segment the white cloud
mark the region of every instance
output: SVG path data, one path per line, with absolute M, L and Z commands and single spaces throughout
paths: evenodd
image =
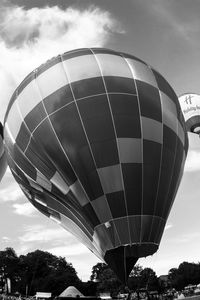
M 10 46 L 15 46 L 18 48 L 23 48 L 28 47 L 33 50 L 40 50 L 43 54 L 47 49 L 49 53 L 49 41 L 54 42 L 51 45 L 52 50 L 56 48 L 63 48 L 64 52 L 66 48 L 71 49 L 75 46 L 86 45 L 91 42 L 96 44 L 98 46 L 102 45 L 108 37 L 108 33 L 113 31 L 122 32 L 119 25 L 111 17 L 109 13 L 92 6 L 83 11 L 72 8 L 68 8 L 64 10 L 56 6 L 52 7 L 40 8 L 34 8 L 26 10 L 21 7 L 6 8 L 2 14 L 3 20 L 1 23 L 1 35 L 6 43 Z M 70 43 L 66 46 L 59 45 L 60 42 L 66 42 Z
M 187 172 L 192 172 L 199 171 L 200 169 L 200 151 L 194 150 L 190 150 L 188 153 L 187 160 L 186 158 L 185 169 L 183 169 Z
M 44 251 L 47 251 L 57 256 L 65 257 L 67 262 L 73 262 L 73 265 L 78 273 L 78 276 L 83 280 L 88 280 L 91 273 L 92 267 L 94 265 L 99 261 L 97 257 L 92 253 L 72 235 L 61 227 L 55 228 L 49 228 L 49 226 L 38 224 L 27 226 L 24 229 L 24 234 L 19 237 L 19 243 L 16 248 L 16 252 L 20 254 L 26 254 L 26 253 L 40 249 Z
M 179 244 L 180 243 L 188 243 L 192 242 L 199 241 L 200 236 L 200 232 L 196 231 L 198 232 L 191 232 L 180 235 L 177 237 L 172 238 L 174 239 L 170 239 L 171 242 Z
M 20 237 L 19 238 L 20 241 L 24 243 L 41 242 L 49 242 L 53 241 L 55 243 L 56 241 L 60 241 L 61 242 L 68 237 L 68 239 L 71 235 L 64 230 L 64 229 L 60 227 L 53 229 L 55 228 L 48 228 L 44 226 L 38 225 L 37 224 L 35 225 L 26 227 L 25 232 L 25 234 Z
M 1 182 L 0 196 L 1 202 L 16 202 L 22 200 L 20 199 L 25 199 L 25 196 L 19 187 L 19 186 L 16 181 L 15 181 L 11 172 L 9 168 L 8 168 Z
M 165 230 L 168 230 L 174 226 L 172 224 L 168 224 L 165 226 Z
M 174 255 L 163 255 L 159 256 L 157 253 L 153 255 L 153 256 L 145 258 L 139 259 L 138 263 L 142 265 L 143 267 L 144 268 L 149 267 L 147 268 L 152 268 L 156 273 L 157 276 L 168 274 L 168 271 L 172 268 L 177 268 L 179 264 L 183 262 L 184 260 L 184 258 L 179 256 L 180 257 L 178 257 Z
M 21 7 L 14 6 L 7 8 L 1 8 L 0 17 L 0 51 L 1 55 L 0 70 L 0 79 L 4 88 L 0 90 L 1 107 L 0 120 L 2 120 L 10 97 L 21 80 L 30 72 L 48 59 L 71 49 L 85 47 L 98 47 L 105 46 L 107 40 L 111 37 L 114 32 L 122 33 L 120 26 L 112 17 L 109 12 L 103 11 L 96 7 L 92 6 L 84 10 L 80 10 L 73 8 L 68 8 L 64 10 L 56 6 L 43 8 L 34 8 L 27 10 Z
M 78 242 L 74 244 L 67 245 L 56 247 L 55 247 L 48 249 L 49 252 L 57 256 L 77 256 L 88 253 L 90 251 L 84 245 Z
M 60 256 L 65 257 L 67 262 L 72 262 L 73 266 L 77 272 L 80 279 L 85 281 L 89 280 L 90 274 L 91 276 L 92 267 L 101 261 L 90 251 L 82 244 L 78 243 L 74 242 L 76 243 L 65 245 L 67 246 L 55 247 L 45 250 L 57 256 Z
M 9 243 L 11 239 L 9 237 L 5 236 L 2 237 L 2 242 L 7 243 L 8 241 Z
M 26 255 L 27 253 L 32 251 L 32 249 L 29 244 L 19 244 L 21 245 L 17 245 L 16 249 L 16 253 L 18 253 L 18 255 L 24 255 L 22 254 Z
M 17 184 L 18 183 L 13 182 L 13 183 L 6 187 L 0 190 L 0 198 L 2 202 L 14 201 L 18 201 L 19 200 L 23 197 L 25 197 L 22 192 L 19 188 Z
M 28 217 L 33 216 L 34 213 L 38 211 L 36 209 L 31 203 L 27 202 L 28 203 L 17 204 L 19 203 L 13 204 L 14 212 L 15 213 L 19 215 L 27 216 Z
M 21 215 L 29 217 L 34 215 L 37 211 L 35 207 L 27 200 L 26 204 L 25 202 L 24 204 L 24 200 L 28 199 L 26 197 L 15 180 L 9 168 L 7 170 L 1 183 L 0 196 L 1 202 L 2 204 L 6 202 L 14 202 L 12 205 L 15 214 Z M 22 202 L 23 200 L 23 203 L 19 203 Z

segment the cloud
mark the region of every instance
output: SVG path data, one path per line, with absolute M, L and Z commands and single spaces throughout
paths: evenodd
M 0 28 L 1 28 L 1 36 L 7 46 L 21 48 L 27 46 L 31 48 L 44 46 L 45 49 L 39 48 L 44 52 L 45 52 L 50 40 L 53 42 L 53 47 L 58 47 L 58 42 L 62 42 L 66 41 L 70 43 L 67 48 L 73 48 L 75 45 L 93 43 L 100 45 L 104 43 L 109 33 L 114 32 L 112 31 L 122 32 L 117 22 L 113 20 L 108 12 L 100 10 L 99 8 L 92 6 L 83 11 L 72 8 L 68 8 L 64 10 L 56 6 L 52 7 L 40 8 L 34 8 L 27 10 L 21 7 L 5 8 L 2 12 L 1 18 L 3 18 Z M 64 51 L 66 49 L 66 45 L 63 48 Z
M 195 172 L 200 170 L 200 151 L 196 150 L 190 150 L 188 153 L 188 154 L 185 165 L 185 172 Z
M 71 235 L 64 230 L 64 229 L 60 227 L 56 228 L 48 228 L 44 226 L 35 224 L 37 225 L 35 225 L 26 227 L 24 235 L 23 235 L 20 237 L 19 238 L 20 241 L 24 243 L 41 242 L 52 242 L 52 240 L 55 244 L 58 241 L 62 241 L 65 239 L 70 237 Z
M 22 215 L 28 217 L 33 216 L 37 211 L 36 209 L 31 203 L 27 202 L 28 203 L 16 204 L 18 203 L 14 204 L 13 203 L 14 213 L 15 213 L 19 215 Z
M 24 204 L 24 200 L 26 200 L 26 197 L 15 180 L 9 168 L 7 170 L 2 180 L 1 184 L 0 195 L 1 203 L 3 204 L 6 202 L 10 203 L 9 202 L 13 203 L 12 205 L 13 211 L 15 214 L 22 215 L 27 217 L 31 217 L 35 215 L 37 212 L 36 208 L 27 200 L 26 204 L 25 202 Z M 19 203 L 22 202 L 23 200 L 23 203 Z
M 1 182 L 0 196 L 1 202 L 1 203 L 8 202 L 15 202 L 20 201 L 23 199 L 25 199 L 25 196 L 19 187 L 19 185 L 15 181 L 11 172 L 9 168 L 8 168 Z
M 55 247 L 48 249 L 49 252 L 57 256 L 78 256 L 84 254 L 86 254 L 90 251 L 84 245 L 77 242 L 76 244 L 65 245 L 63 246 Z
M 61 227 L 55 228 L 50 228 L 49 226 L 38 224 L 27 226 L 24 229 L 24 234 L 18 238 L 19 242 L 16 248 L 16 252 L 20 254 L 26 254 L 26 253 L 40 249 L 44 251 L 47 251 L 57 256 L 65 257 L 67 262 L 73 261 L 73 265 L 78 273 L 82 280 L 88 280 L 91 272 L 92 266 L 96 264 L 100 260 L 93 254 L 82 244 L 77 241 L 77 239 Z
M 174 238 L 170 240 L 171 242 L 179 244 L 180 243 L 188 243 L 193 241 L 196 242 L 194 241 L 199 241 L 200 236 L 200 232 L 188 232 L 190 233 L 186 233 Z
M 145 258 L 143 258 L 139 260 L 139 264 L 141 264 L 143 268 L 151 268 L 155 271 L 157 276 L 168 274 L 168 271 L 172 268 L 177 268 L 181 262 L 182 263 L 184 260 L 184 255 L 183 257 L 181 256 L 178 257 L 174 255 L 160 255 L 156 253 L 152 256 Z
M 12 184 L 1 190 L 0 191 L 0 197 L 2 202 L 17 201 L 21 199 L 23 197 L 25 197 L 22 192 L 19 188 L 17 184 L 18 183 L 13 182 Z
M 96 264 L 101 261 L 83 245 L 77 242 L 78 243 L 69 244 L 64 246 L 49 248 L 45 251 L 47 251 L 57 256 L 60 256 L 65 257 L 67 262 L 73 262 L 73 266 L 77 272 L 80 279 L 84 281 L 85 281 L 89 280 L 89 276 L 91 275 L 92 270 L 92 266 L 96 265 Z
M 177 2 L 176 5 L 173 1 L 157 0 L 151 0 L 153 1 L 148 1 L 148 3 L 145 1 L 141 3 L 143 3 L 146 10 L 148 10 L 148 13 L 152 14 L 155 16 L 155 20 L 158 19 L 163 23 L 168 26 L 169 29 L 171 28 L 172 30 L 168 30 L 166 34 L 170 34 L 170 33 L 174 34 L 179 37 L 180 37 L 191 46 L 191 43 L 195 42 L 195 41 L 199 34 L 199 18 L 194 16 L 192 19 L 189 15 L 194 15 L 194 11 L 192 14 L 188 14 L 186 18 L 184 13 L 180 14 L 184 8 L 184 7 L 181 3 L 179 6 Z M 186 9 L 190 8 L 186 6 L 185 5 L 185 9 Z
M 17 245 L 16 249 L 16 253 L 18 253 L 18 255 L 23 255 L 24 254 L 25 255 L 32 250 L 30 246 L 31 245 L 25 244 L 19 244 L 21 245 Z
M 165 231 L 168 230 L 174 226 L 171 224 L 167 224 L 165 227 Z
M 119 33 L 123 33 L 120 24 L 112 17 L 110 13 L 93 6 L 88 7 L 88 9 L 82 10 L 72 8 L 62 9 L 56 6 L 52 7 L 38 8 L 34 8 L 26 10 L 22 7 L 12 6 L 9 7 L 3 6 L 0 13 L 0 51 L 1 55 L 0 70 L 0 79 L 4 88 L 0 90 L 1 106 L 0 120 L 2 120 L 5 113 L 8 101 L 17 86 L 24 77 L 35 68 L 52 57 L 75 48 L 90 47 L 98 47 L 105 46 L 106 42 L 112 37 L 115 32 Z
M 9 237 L 5 236 L 2 237 L 2 242 L 7 243 L 11 241 L 11 239 Z
M 43 249 L 45 243 L 47 248 L 46 250 L 56 255 L 61 256 L 65 256 L 69 255 L 74 256 L 89 252 L 89 250 L 82 244 L 70 233 L 61 227 L 56 226 L 55 228 L 50 228 L 44 225 L 36 224 L 24 227 L 24 234 L 19 237 L 19 241 L 24 245 L 29 244 L 33 246 L 37 241 L 37 245 L 43 244 Z

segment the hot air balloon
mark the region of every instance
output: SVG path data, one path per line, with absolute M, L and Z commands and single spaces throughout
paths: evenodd
M 7 167 L 7 163 L 5 151 L 4 147 L 3 138 L 3 127 L 1 121 L 0 124 L 0 181 L 1 181 L 5 173 Z
M 112 268 L 121 280 L 125 282 L 138 258 L 154 254 L 158 249 L 163 231 L 181 179 L 188 147 L 188 140 L 183 117 L 176 94 L 167 82 L 158 72 L 141 60 L 131 55 L 102 48 L 86 48 L 67 52 L 48 61 L 28 75 L 15 91 L 10 101 L 5 117 L 5 141 L 8 163 L 15 178 L 31 203 L 45 215 L 55 220 L 73 234 L 95 254 Z
M 182 110 L 185 120 L 186 124 L 186 128 L 188 132 L 197 133 L 195 134 L 200 134 L 200 95 L 192 93 L 185 93 L 179 97 L 179 100 Z

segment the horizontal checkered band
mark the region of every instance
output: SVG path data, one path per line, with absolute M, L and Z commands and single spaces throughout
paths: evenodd
M 142 61 L 130 55 L 109 50 L 108 49 L 81 49 L 61 55 L 49 61 L 27 76 L 12 96 L 5 118 L 5 143 L 10 165 L 16 179 L 24 188 L 32 202 L 40 211 L 56 220 L 73 233 L 99 257 L 103 258 L 107 251 L 122 245 L 151 244 L 159 245 L 163 230 L 180 181 L 187 153 L 188 141 L 183 118 L 176 95 L 164 78 L 156 71 Z

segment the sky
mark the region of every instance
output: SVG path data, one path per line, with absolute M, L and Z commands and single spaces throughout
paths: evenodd
M 28 73 L 52 57 L 72 49 L 86 47 L 104 47 L 129 53 L 143 60 L 160 72 L 167 80 L 178 95 L 185 93 L 200 93 L 200 20 L 199 16 L 200 6 L 200 0 L 63 0 L 0 0 L 0 121 L 3 122 L 8 103 L 15 89 Z M 0 184 L 0 251 L 8 247 L 13 247 L 18 255 L 27 253 L 39 249 L 64 257 L 74 266 L 80 279 L 85 281 L 89 280 L 92 268 L 99 260 L 84 246 L 77 241 L 73 236 L 37 211 L 24 196 L 15 182 L 9 169 Z M 157 253 L 147 258 L 140 259 L 138 263 L 144 267 L 152 267 L 157 275 L 167 274 L 170 268 L 177 267 L 184 261 L 199 263 L 200 259 L 200 168 L 200 138 L 193 134 L 189 134 L 189 150 L 182 181 L 173 206 Z

